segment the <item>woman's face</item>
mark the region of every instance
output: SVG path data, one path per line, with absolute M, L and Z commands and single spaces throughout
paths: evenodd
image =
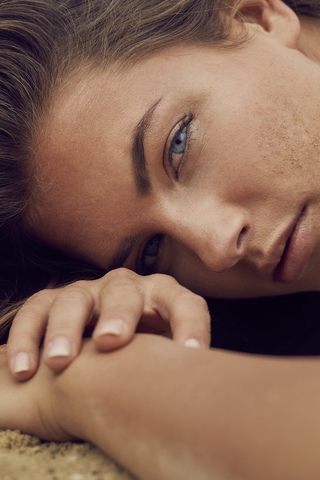
M 38 219 L 32 230 L 46 242 L 106 269 L 122 265 L 142 273 L 162 272 L 173 275 L 179 282 L 202 295 L 228 297 L 270 295 L 320 288 L 317 272 L 320 264 L 320 171 L 318 166 L 320 143 L 319 122 L 320 100 L 319 94 L 320 68 L 296 49 L 290 49 L 266 34 L 261 33 L 240 49 L 226 50 L 180 46 L 157 52 L 130 67 L 114 67 L 104 71 L 81 71 L 64 82 L 47 115 L 37 145 L 36 158 L 39 192 Z

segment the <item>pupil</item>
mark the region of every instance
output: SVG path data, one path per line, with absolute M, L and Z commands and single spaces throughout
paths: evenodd
M 177 133 L 175 139 L 174 137 L 173 149 L 173 153 L 175 154 L 179 154 L 183 153 L 187 139 L 187 130 L 185 126 L 181 131 Z

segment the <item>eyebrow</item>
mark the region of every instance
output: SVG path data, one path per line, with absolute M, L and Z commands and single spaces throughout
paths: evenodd
M 144 144 L 144 138 L 150 124 L 153 114 L 161 100 L 160 98 L 157 102 L 150 107 L 139 122 L 134 130 L 133 134 L 132 155 L 131 154 L 135 178 L 138 191 L 141 195 L 146 195 L 150 194 L 151 190 L 151 183 L 149 173 L 147 167 L 147 163 L 145 155 Z
M 148 195 L 151 191 L 151 183 L 146 160 L 144 148 L 144 138 L 150 124 L 152 116 L 161 100 L 161 97 L 157 102 L 152 105 L 143 116 L 135 128 L 132 137 L 133 139 L 131 155 L 137 189 L 141 195 Z M 109 270 L 120 268 L 127 259 L 138 241 L 138 236 L 129 236 L 125 238 L 116 252 L 113 256 L 109 265 Z

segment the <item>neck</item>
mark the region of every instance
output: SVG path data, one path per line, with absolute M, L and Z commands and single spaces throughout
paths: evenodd
M 300 37 L 298 43 L 298 49 L 306 56 L 320 65 L 320 18 L 301 16 L 300 18 L 301 28 L 301 32 Z

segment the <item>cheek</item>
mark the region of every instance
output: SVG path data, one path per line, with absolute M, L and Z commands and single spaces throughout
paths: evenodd
M 168 238 L 167 242 L 167 247 L 170 254 L 168 265 L 168 274 L 174 277 L 179 283 L 192 291 L 201 295 L 212 295 L 212 289 L 211 280 L 209 284 L 207 282 L 207 273 L 205 267 L 196 254 L 182 244 L 177 242 L 172 238 Z
M 258 102 L 245 110 L 237 109 L 222 110 L 219 121 L 216 118 L 207 123 L 202 133 L 201 143 L 203 146 L 199 160 L 199 171 L 196 182 L 203 188 L 212 189 L 218 194 L 231 201 L 244 199 L 251 195 L 260 197 L 263 195 L 278 196 L 279 192 L 289 189 L 301 188 L 302 182 L 307 189 L 309 185 L 315 184 L 314 179 L 319 177 L 318 169 L 319 143 L 315 134 L 315 126 L 304 123 L 304 118 L 297 114 L 297 108 L 290 109 L 276 98 L 275 100 L 262 108 Z
M 264 175 L 272 166 L 267 169 L 264 160 L 269 157 L 273 158 L 272 152 L 267 152 L 262 139 L 266 127 L 261 120 L 261 116 L 257 116 L 256 108 L 240 97 L 239 103 L 235 98 L 234 103 L 223 101 L 219 106 L 211 104 L 210 108 L 205 112 L 204 119 L 199 130 L 199 144 L 197 150 L 197 166 L 194 181 L 197 187 L 213 190 L 220 195 L 230 194 L 232 199 L 233 194 L 244 195 L 254 188 L 259 191 L 264 183 Z

